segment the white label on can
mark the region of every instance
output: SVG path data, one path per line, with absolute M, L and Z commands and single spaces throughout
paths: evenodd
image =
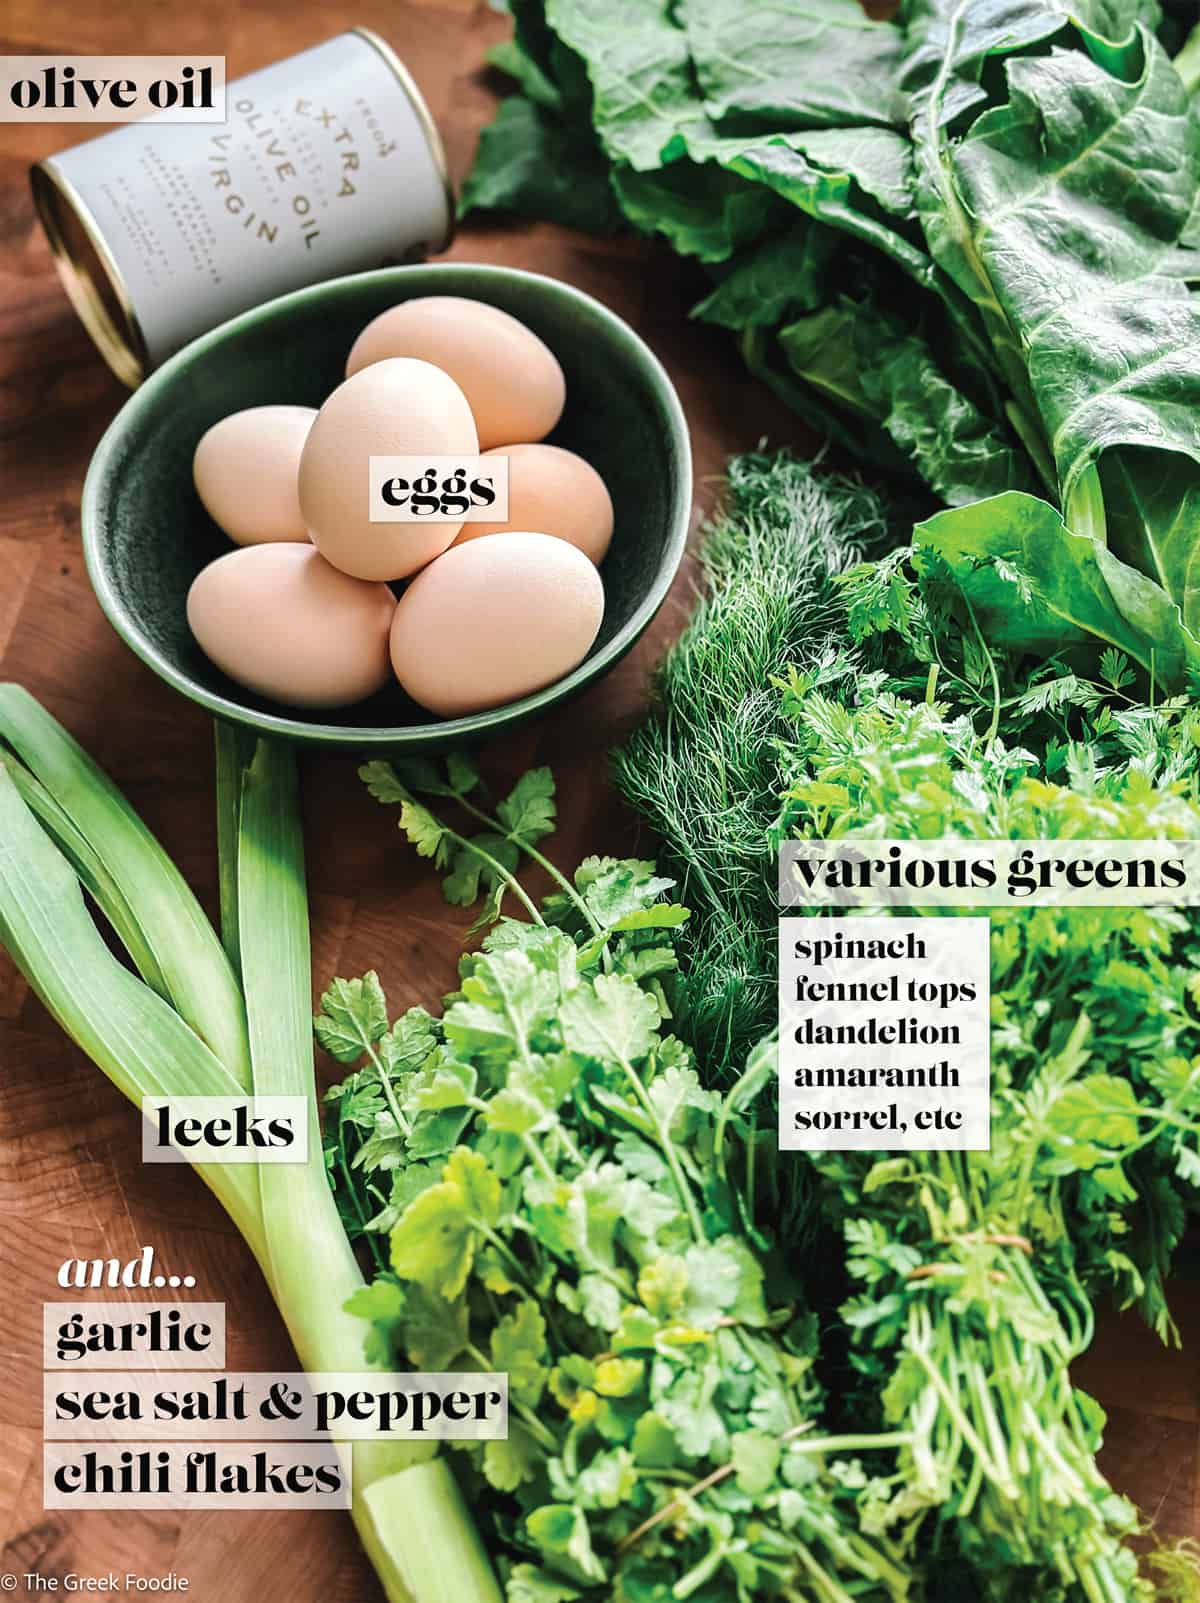
M 414 96 L 382 49 L 362 34 L 348 33 L 228 85 L 226 121 L 203 128 L 171 126 L 156 120 L 129 125 L 56 156 L 47 164 L 53 176 L 69 187 L 110 256 L 153 366 L 196 336 L 242 311 L 295 289 L 352 272 L 388 265 L 442 244 L 449 225 L 449 200 L 430 130 Z

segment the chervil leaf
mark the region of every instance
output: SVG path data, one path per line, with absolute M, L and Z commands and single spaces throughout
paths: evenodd
M 335 979 L 321 998 L 320 1010 L 314 1022 L 315 1032 L 322 1048 L 341 1063 L 353 1063 L 386 1034 L 388 1029 L 386 1001 L 377 973 L 370 971 L 361 978 L 351 980 Z
M 434 1022 L 423 1007 L 413 1007 L 398 1018 L 389 1033 L 382 1037 L 379 1044 L 380 1057 L 389 1075 L 395 1077 L 410 1073 L 421 1067 L 438 1043 Z
M 489 1099 L 486 1112 L 483 1116 L 488 1127 L 492 1130 L 519 1136 L 526 1135 L 537 1129 L 547 1118 L 547 1110 L 541 1101 L 520 1090 L 505 1087 Z
M 590 984 L 582 985 L 562 1001 L 560 1016 L 564 1042 L 570 1050 L 606 1062 L 636 1063 L 653 1049 L 660 1019 L 656 1001 L 629 976 L 599 975 Z
M 405 1305 L 405 1291 L 393 1280 L 377 1279 L 372 1282 L 359 1287 L 344 1304 L 345 1311 L 365 1320 L 386 1322 L 398 1319 Z
M 688 907 L 675 903 L 656 903 L 651 906 L 637 909 L 620 917 L 612 927 L 613 931 L 632 931 L 653 928 L 680 928 L 690 916 Z
M 689 1283 L 682 1314 L 689 1324 L 704 1328 L 713 1328 L 722 1317 L 757 1327 L 769 1322 L 762 1291 L 763 1272 L 761 1267 L 745 1243 L 733 1236 L 726 1236 L 715 1242 L 692 1244 L 683 1255 Z
M 580 1303 L 580 1313 L 587 1322 L 599 1330 L 610 1331 L 615 1330 L 620 1322 L 622 1303 L 621 1293 L 610 1281 L 597 1274 L 588 1274 L 581 1277 L 578 1288 Z
M 536 968 L 527 955 L 514 949 L 480 954 L 462 984 L 463 1000 L 455 1002 L 446 1012 L 443 1023 L 447 1039 L 457 1055 L 467 1059 L 481 1056 L 485 1061 L 497 1059 L 504 1062 L 532 1044 L 534 1036 L 552 1017 L 559 992 L 555 975 Z
M 399 826 L 421 857 L 431 858 L 439 868 L 444 865 L 448 853 L 447 832 L 432 813 L 421 804 L 410 799 L 404 799 L 401 805 Z
M 405 1162 L 408 1152 L 407 1142 L 392 1113 L 384 1108 L 376 1114 L 373 1132 L 354 1155 L 353 1167 L 367 1171 L 386 1171 L 393 1170 Z
M 423 1070 L 412 1078 L 406 1093 L 405 1110 L 411 1114 L 464 1107 L 475 1093 L 478 1077 L 477 1072 L 471 1064 L 458 1061 L 442 1052 L 430 1058 Z
M 576 885 L 597 922 L 602 928 L 611 929 L 621 921 L 654 906 L 664 892 L 672 888 L 674 881 L 656 875 L 654 862 L 631 859 L 622 860 L 594 857 L 581 864 L 575 875 Z
M 1137 1144 L 1139 1135 L 1138 1106 L 1133 1090 L 1127 1081 L 1110 1075 L 1093 1073 L 1068 1085 L 1055 1096 L 1049 1108 L 1046 1125 L 1050 1155 L 1047 1160 L 1050 1172 L 1064 1173 L 1110 1163 Z
M 730 1460 L 734 1467 L 738 1488 L 748 1496 L 758 1498 L 766 1493 L 774 1481 L 779 1466 L 782 1448 L 778 1436 L 770 1436 L 760 1431 L 754 1430 L 735 1433 L 730 1440 Z
M 450 788 L 456 796 L 462 796 L 477 788 L 480 782 L 479 770 L 472 756 L 464 751 L 453 751 L 446 757 L 446 767 Z
M 483 1468 L 487 1481 L 500 1492 L 510 1493 L 516 1491 L 520 1485 L 535 1478 L 542 1456 L 542 1450 L 519 1422 L 512 1421 L 507 1439 L 489 1441 L 484 1445 Z M 514 1588 L 511 1576 L 507 1594 L 511 1603 L 522 1597 L 550 1600 L 556 1598 L 572 1598 L 579 1595 L 572 1589 L 534 1591 L 527 1588 Z
M 377 760 L 361 766 L 358 772 L 373 797 L 385 805 L 399 805 L 410 799 L 410 794 L 391 763 Z
M 451 1301 L 462 1291 L 472 1267 L 481 1229 L 495 1225 L 500 1208 L 500 1184 L 482 1156 L 465 1148 L 457 1148 L 447 1163 L 442 1181 L 421 1193 L 405 1210 L 391 1235 L 392 1266 L 403 1280 L 412 1280 Z
M 587 1520 L 581 1510 L 562 1504 L 548 1504 L 534 1510 L 526 1519 L 526 1531 L 531 1542 L 575 1578 L 586 1583 L 603 1583 L 607 1577 L 606 1569 L 594 1552 Z
M 509 1576 L 506 1588 L 506 1603 L 572 1603 L 582 1595 L 577 1588 L 566 1583 L 559 1578 L 528 1564 L 519 1564 L 514 1567 Z
M 451 1302 L 422 1285 L 414 1284 L 407 1287 L 401 1331 L 401 1343 L 411 1363 L 418 1369 L 433 1372 L 450 1369 L 469 1341 L 469 1314 L 466 1300 L 461 1298 Z
M 494 865 L 498 863 L 505 872 L 513 873 L 519 864 L 519 852 L 512 842 L 489 830 L 476 835 L 446 854 L 451 869 L 443 881 L 443 893 L 448 903 L 457 906 L 470 906 L 479 898 L 481 887 L 494 890 L 503 885 L 502 875 Z
M 497 808 L 497 816 L 511 837 L 521 842 L 534 842 L 555 830 L 556 817 L 554 780 L 550 768 L 542 767 L 528 771 L 522 776 L 507 797 Z
M 522 1300 L 513 1311 L 500 1320 L 492 1332 L 490 1350 L 492 1369 L 508 1374 L 510 1398 L 514 1403 L 536 1409 L 541 1400 L 549 1373 L 545 1322 L 537 1305 L 529 1300 Z
M 671 1064 L 651 1082 L 648 1096 L 665 1131 L 674 1136 L 679 1135 L 686 1124 L 688 1110 L 711 1112 L 716 1104 L 712 1094 L 703 1090 L 695 1070 Z

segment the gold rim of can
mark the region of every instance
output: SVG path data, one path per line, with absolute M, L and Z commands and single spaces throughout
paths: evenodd
M 424 134 L 444 191 L 447 219 L 446 232 L 440 243 L 432 249 L 431 254 L 437 254 L 448 248 L 454 236 L 456 219 L 456 201 L 444 147 L 440 134 L 423 94 L 409 70 L 391 46 L 379 35 L 367 27 L 359 26 L 349 30 L 368 43 L 383 59 L 409 98 Z
M 32 166 L 30 176 L 34 205 L 48 239 L 59 277 L 76 312 L 110 369 L 127 387 L 136 388 L 146 376 L 149 364 L 144 337 L 120 270 L 84 200 L 49 158 Z

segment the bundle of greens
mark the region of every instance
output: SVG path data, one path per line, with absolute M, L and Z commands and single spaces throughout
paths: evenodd
M 310 1017 L 309 931 L 294 761 L 287 749 L 264 741 L 248 751 L 234 732 L 218 727 L 219 832 L 222 862 L 223 945 L 181 875 L 114 785 L 48 713 L 17 685 L 0 687 L 0 942 L 62 1028 L 137 1107 L 144 1097 L 300 1095 L 309 1102 L 309 1162 L 301 1164 L 206 1163 L 196 1168 L 237 1226 L 263 1273 L 306 1370 L 351 1373 L 364 1368 L 360 1324 L 343 1306 L 364 1284 L 329 1190 L 321 1160 Z M 496 1603 L 497 1585 L 454 1478 L 434 1446 L 383 1441 L 348 1444 L 355 1524 L 390 1603 Z M 117 937 L 131 968 L 113 954 L 92 909 Z
M 987 1599 L 1016 1596 L 1017 1582 L 995 1567 L 997 1546 L 1016 1570 L 1033 1564 L 1094 1600 L 1139 1597 L 1134 1560 L 1116 1539 L 1136 1522 L 1094 1469 L 1101 1420 L 1069 1384 L 1068 1365 L 1091 1341 L 1091 1302 L 1109 1294 L 1135 1303 L 1166 1339 L 1173 1333 L 1163 1283 L 1200 1175 L 1200 1025 L 1194 980 L 1200 949 L 1192 922 L 1177 911 L 1117 908 L 997 912 L 992 915 L 991 1150 L 884 1158 L 848 1153 L 812 1155 L 828 1186 L 823 1206 L 844 1230 L 850 1272 L 864 1287 L 842 1310 L 859 1350 L 863 1406 L 914 1436 L 900 1463 L 910 1485 L 938 1498 Z M 1032 753 L 982 740 L 969 721 L 859 682 L 836 699 L 812 691 L 797 674 L 784 699 L 793 723 L 793 777 L 784 798 L 780 829 L 785 835 L 1067 838 L 1198 838 L 1200 818 L 1194 778 L 1165 785 L 1143 766 L 1087 774 L 1077 765 L 1069 785 L 1039 778 Z
M 893 21 L 869 21 L 856 0 L 811 0 L 801 8 L 741 7 L 724 0 L 512 0 L 516 36 L 495 58 L 521 85 L 483 137 L 463 206 L 503 206 L 593 227 L 612 227 L 615 213 L 703 264 L 715 282 L 693 315 L 739 332 L 745 359 L 823 433 L 882 472 L 919 479 L 953 508 L 925 538 L 970 570 L 1017 615 L 1032 596 L 1084 639 L 1115 643 L 1171 686 L 1200 658 L 1200 591 L 1192 572 L 1200 529 L 1200 309 L 1190 286 L 1200 278 L 1199 35 L 1172 61 L 1154 30 L 1161 20 L 1155 0 L 903 0 Z M 1173 49 L 1181 36 L 1173 18 L 1160 32 Z
M 1091 1340 L 1091 1304 L 1104 1295 L 1136 1303 L 1165 1338 L 1173 1334 L 1163 1283 L 1200 1175 L 1200 1017 L 1195 976 L 1200 960 L 1195 918 L 1183 911 L 1049 909 L 992 916 L 992 1150 L 987 1154 L 817 1155 L 805 1166 L 824 1216 L 843 1237 L 846 1269 L 862 1285 L 841 1310 L 861 1378 L 852 1415 L 908 1434 L 899 1469 L 917 1500 L 935 1508 L 933 1549 L 962 1554 L 984 1599 L 1037 1595 L 1116 1599 L 1145 1595 L 1119 1539 L 1134 1518 L 1094 1469 L 1100 1417 L 1069 1385 L 1068 1364 Z M 1135 838 L 1200 836 L 1200 722 L 1187 697 L 1147 707 L 1130 697 L 1130 662 L 1111 649 L 1096 681 L 1051 660 L 1023 680 L 1001 644 L 947 627 L 935 587 L 913 584 L 905 556 L 818 575 L 799 591 L 774 664 L 716 652 L 778 592 L 778 561 L 807 537 L 788 523 L 785 506 L 811 518 L 815 501 L 849 494 L 785 458 L 742 461 L 715 532 L 722 565 L 738 575 L 698 616 L 659 670 L 657 711 L 616 759 L 617 782 L 662 837 L 661 861 L 689 877 L 688 978 L 677 1009 L 687 1034 L 690 985 L 697 985 L 710 1072 L 736 1073 L 737 1055 L 721 1045 L 775 1019 L 775 847 L 798 836 Z M 714 715 L 767 698 L 758 742 L 725 767 Z M 750 1005 L 724 1002 L 719 982 L 735 922 L 748 933 L 736 959 L 763 980 Z M 1174 1559 L 1180 1597 L 1197 1579 Z M 713 817 L 738 821 L 732 837 L 713 831 Z M 727 786 L 714 810 L 712 766 Z
M 448 871 L 450 895 L 459 899 L 467 863 L 524 904 L 527 920 L 503 919 L 461 964 L 462 983 L 438 1020 L 416 1007 L 390 1025 L 377 977 L 335 983 L 323 1000 L 316 1033 L 339 1060 L 364 1064 L 333 1090 L 328 1157 L 345 1209 L 388 1254 L 379 1276 L 348 1305 L 370 1322 L 373 1352 L 421 1368 L 497 1369 L 508 1373 L 512 1415 L 508 1440 L 465 1446 L 492 1501 L 511 1603 L 557 1603 L 616 1595 L 636 1603 L 814 1597 L 833 1603 L 908 1600 L 912 1581 L 900 1546 L 880 1534 L 903 1487 L 888 1471 L 887 1452 L 906 1443 L 903 1433 L 823 1435 L 817 1430 L 816 1330 L 761 1204 L 754 1105 L 775 1071 L 773 1050 L 761 1048 L 723 1098 L 703 1089 L 687 1046 L 663 1029 L 669 1013 L 662 981 L 676 969 L 673 936 L 686 916 L 650 863 L 591 858 L 538 910 L 508 864 L 553 825 L 553 787 L 543 770 L 527 776 L 480 837 L 459 833 L 414 793 L 465 802 L 481 817 L 478 775 L 459 757 L 444 774 L 427 762 L 366 769 L 373 792 L 401 806 L 401 826 L 414 845 Z

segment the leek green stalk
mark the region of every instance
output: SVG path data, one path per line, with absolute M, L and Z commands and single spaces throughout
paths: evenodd
M 307 1163 L 263 1165 L 260 1182 L 269 1274 L 302 1365 L 311 1372 L 364 1369 L 362 1322 L 344 1311 L 347 1300 L 364 1281 L 341 1224 L 325 1172 L 316 1101 L 311 1009 L 311 962 L 298 782 L 291 748 L 263 740 L 243 773 L 238 828 L 225 836 L 237 844 L 236 872 L 222 875 L 226 883 L 236 885 L 236 915 L 255 1089 L 261 1095 L 305 1096 L 309 1102 Z M 439 1603 L 499 1603 L 499 1590 L 453 1477 L 437 1457 L 437 1443 L 356 1442 L 351 1448 L 354 1521 L 389 1598 Z
M 344 1303 L 363 1282 L 323 1172 L 311 1030 L 309 936 L 297 778 L 290 751 L 218 729 L 218 836 L 221 855 L 222 938 L 217 935 L 178 870 L 112 782 L 35 700 L 17 686 L 0 686 L 0 941 L 62 1028 L 136 1106 L 147 1096 L 303 1095 L 308 1101 L 308 1162 L 302 1165 L 197 1164 L 196 1169 L 228 1212 L 264 1272 L 306 1370 L 344 1372 L 365 1369 L 361 1322 L 344 1312 Z M 500 1603 L 496 1581 L 454 1478 L 432 1444 L 359 1442 L 345 1452 L 352 1466 L 352 1514 L 390 1603 Z M 85 904 L 85 890 L 122 943 L 139 974 L 132 973 L 112 954 Z

